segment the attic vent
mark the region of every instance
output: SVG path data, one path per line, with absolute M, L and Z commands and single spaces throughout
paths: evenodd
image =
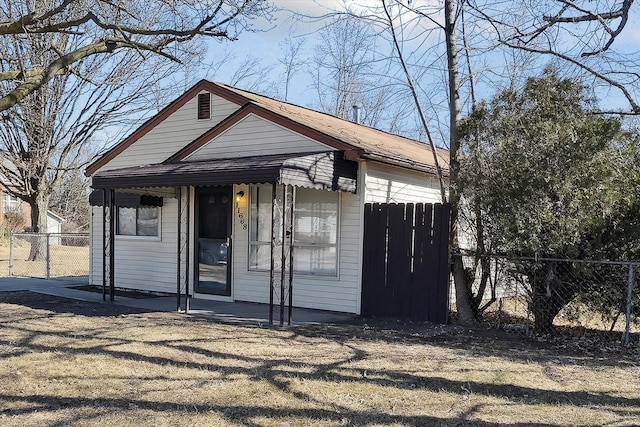
M 210 93 L 202 93 L 198 95 L 198 119 L 210 119 L 211 115 L 211 102 Z

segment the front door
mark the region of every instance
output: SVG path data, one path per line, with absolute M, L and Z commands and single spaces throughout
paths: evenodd
M 197 202 L 196 222 L 197 228 L 196 232 L 197 240 L 196 255 L 196 274 L 195 293 L 204 294 L 230 296 L 231 292 L 230 268 L 231 264 L 231 246 L 232 194 L 232 186 L 199 187 L 196 194 Z

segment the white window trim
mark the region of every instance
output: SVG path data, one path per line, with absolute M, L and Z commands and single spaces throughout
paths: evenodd
M 161 206 L 157 206 L 158 212 L 158 236 L 127 235 L 119 234 L 117 232 L 117 222 L 115 229 L 115 238 L 118 240 L 144 241 L 162 241 L 162 212 L 163 210 Z M 117 206 L 115 212 L 119 212 L 119 208 Z M 117 216 L 115 220 L 118 221 Z M 120 214 L 116 213 L 116 216 Z
M 307 278 L 330 279 L 340 280 L 340 259 L 341 237 L 341 231 L 342 193 L 338 192 L 337 220 L 336 241 L 335 245 L 336 251 L 336 261 L 335 263 L 336 269 L 335 273 L 326 274 L 320 273 L 293 271 L 295 276 L 301 276 Z M 294 262 L 295 260 L 295 253 L 296 247 L 334 247 L 334 244 L 320 244 L 298 243 L 294 242 Z
M 294 253 L 294 263 L 295 261 L 295 251 L 296 247 L 336 247 L 336 269 L 335 273 L 324 274 L 305 271 L 304 272 L 294 270 L 294 276 L 309 279 L 318 279 L 336 281 L 340 281 L 340 259 L 341 237 L 342 198 L 342 192 L 337 192 L 338 196 L 337 217 L 336 244 L 332 244 L 293 243 Z M 247 253 L 247 272 L 254 274 L 262 274 L 270 272 L 270 269 L 252 268 L 250 264 L 251 250 L 252 245 L 270 246 L 271 241 L 251 241 L 251 227 L 252 221 L 249 217 L 249 223 Z M 249 196 L 248 212 L 251 216 L 251 204 L 253 200 L 253 191 L 250 189 L 255 185 L 250 185 Z M 276 269 L 275 272 L 280 272 L 280 269 Z

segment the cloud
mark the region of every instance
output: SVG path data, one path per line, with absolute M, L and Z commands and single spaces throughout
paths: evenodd
M 346 9 L 351 9 L 356 11 L 363 10 L 380 5 L 380 0 L 275 0 L 274 2 L 278 7 L 309 16 L 319 16 L 334 11 L 343 11 Z

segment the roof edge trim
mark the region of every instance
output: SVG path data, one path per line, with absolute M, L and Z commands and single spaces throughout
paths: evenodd
M 91 176 L 98 170 L 112 160 L 126 149 L 153 129 L 162 122 L 169 116 L 187 103 L 191 99 L 204 90 L 208 91 L 240 106 L 245 104 L 251 100 L 220 86 L 210 81 L 203 79 L 198 82 L 137 128 L 120 142 L 107 151 L 92 163 L 85 170 L 85 176 Z
M 338 150 L 350 151 L 354 149 L 353 146 L 310 127 L 299 123 L 294 120 L 278 114 L 263 107 L 253 102 L 249 102 L 216 125 L 163 162 L 168 163 L 182 161 L 222 133 L 235 125 L 250 114 L 254 114 L 263 119 L 285 128 L 291 131 Z
M 371 153 L 363 153 L 360 158 L 390 165 L 421 172 L 425 172 L 437 176 L 437 170 L 435 166 L 431 165 L 426 165 L 422 163 L 407 161 L 400 159 L 383 156 Z M 442 168 L 443 176 L 449 176 L 449 168 Z

